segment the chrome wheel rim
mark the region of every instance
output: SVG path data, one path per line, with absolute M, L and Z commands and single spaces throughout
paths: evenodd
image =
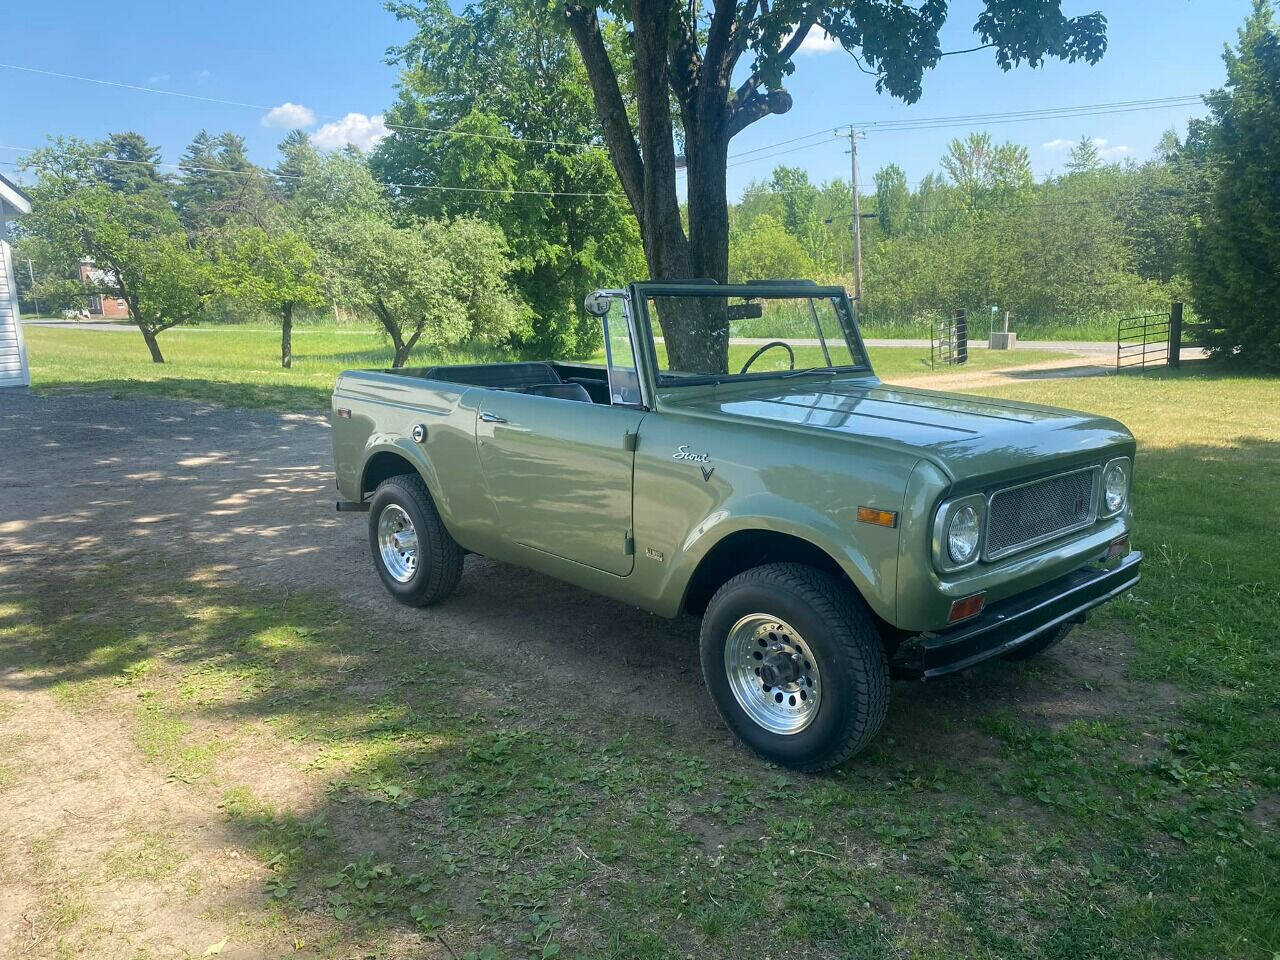
M 767 614 L 755 613 L 743 617 L 730 629 L 725 646 L 724 663 L 730 688 L 738 704 L 753 722 L 769 732 L 785 735 L 797 734 L 809 726 L 817 715 L 820 706 L 822 688 L 818 661 L 808 643 L 786 622 Z
M 383 565 L 392 578 L 401 583 L 408 582 L 414 575 L 418 567 L 418 542 L 415 527 L 407 512 L 399 505 L 389 504 L 382 511 L 379 517 L 377 535 L 379 551 Z

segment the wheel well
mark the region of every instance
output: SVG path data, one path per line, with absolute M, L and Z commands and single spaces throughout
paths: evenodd
M 411 461 L 399 454 L 387 451 L 376 453 L 365 466 L 361 487 L 361 495 L 365 496 L 373 492 L 382 482 L 391 477 L 399 475 L 418 474 L 417 468 Z
M 724 583 L 748 569 L 770 562 L 796 562 L 822 570 L 853 587 L 847 576 L 836 561 L 822 549 L 801 538 L 777 532 L 760 530 L 748 530 L 732 533 L 716 544 L 700 562 L 685 592 L 684 609 L 698 616 L 704 611 L 711 598 Z
M 861 599 L 861 593 L 838 563 L 823 549 L 801 538 L 772 531 L 748 530 L 732 533 L 716 544 L 700 562 L 685 592 L 684 609 L 689 613 L 700 616 L 717 590 L 726 582 L 746 570 L 766 563 L 779 562 L 800 563 L 823 571 L 834 577 Z M 893 652 L 906 634 L 883 619 L 867 605 L 867 609 L 889 654 Z

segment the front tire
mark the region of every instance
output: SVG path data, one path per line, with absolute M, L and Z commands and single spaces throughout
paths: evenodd
M 751 749 L 779 765 L 808 773 L 835 767 L 865 747 L 877 735 L 887 713 L 889 672 L 884 649 L 869 612 L 850 587 L 821 571 L 800 564 L 776 563 L 753 568 L 727 582 L 713 597 L 704 615 L 700 640 L 701 660 L 707 687 L 723 719 L 735 736 Z
M 445 528 L 428 490 L 421 477 L 415 474 L 390 477 L 379 485 L 371 502 L 369 514 L 369 538 L 375 566 L 388 592 L 401 603 L 420 607 L 438 603 L 453 593 L 461 577 L 463 552 Z

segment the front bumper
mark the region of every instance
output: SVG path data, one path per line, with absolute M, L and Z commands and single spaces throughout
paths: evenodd
M 1113 565 L 1106 567 L 1088 565 L 1031 590 L 994 604 L 975 618 L 948 629 L 923 633 L 904 643 L 894 658 L 895 674 L 927 679 L 964 669 L 986 659 L 1008 652 L 1045 631 L 1066 622 L 1083 618 L 1085 612 L 1106 602 L 1134 586 L 1140 579 L 1141 552 L 1133 551 Z

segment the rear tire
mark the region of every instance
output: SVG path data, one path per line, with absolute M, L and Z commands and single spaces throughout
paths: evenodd
M 1066 623 L 1050 629 L 1024 643 L 1001 655 L 1002 659 L 1010 661 L 1020 661 L 1029 659 L 1036 656 L 1054 646 L 1067 636 L 1076 625 L 1072 623 Z
M 392 476 L 379 485 L 371 501 L 369 516 L 369 539 L 375 566 L 388 592 L 401 603 L 420 607 L 438 603 L 453 593 L 461 577 L 463 552 L 445 528 L 424 481 L 416 474 Z
M 700 640 L 701 660 L 707 687 L 723 719 L 737 738 L 766 759 L 797 771 L 814 772 L 836 766 L 864 748 L 877 734 L 887 713 L 889 672 L 885 652 L 868 610 L 849 585 L 813 568 L 790 562 L 758 566 L 726 582 L 713 597 L 704 615 Z

